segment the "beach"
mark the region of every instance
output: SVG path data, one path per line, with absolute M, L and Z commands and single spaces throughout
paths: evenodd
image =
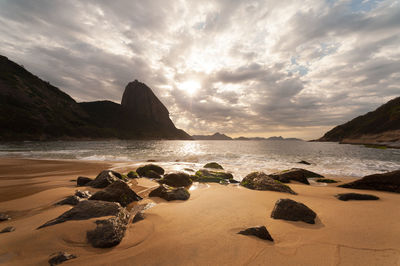
M 333 184 L 325 186 L 311 186 L 298 183 L 288 184 L 298 195 L 269 191 L 257 191 L 231 184 L 226 186 L 212 183 L 190 191 L 190 200 L 168 202 L 159 198 L 147 198 L 148 192 L 157 187 L 157 183 L 145 178 L 130 180 L 131 188 L 145 199 L 141 201 L 155 204 L 144 212 L 146 219 L 129 225 L 122 243 L 112 248 L 94 248 L 86 241 L 86 232 L 96 227 L 95 221 L 99 218 L 76 221 L 70 221 L 37 230 L 37 227 L 71 209 L 70 205 L 54 206 L 55 203 L 79 190 L 97 191 L 89 187 L 76 187 L 76 177 L 81 176 L 94 177 L 104 169 L 115 169 L 124 174 L 133 169 L 124 169 L 121 162 L 70 160 L 44 160 L 0 158 L 0 211 L 11 216 L 12 220 L 0 222 L 0 230 L 8 226 L 15 226 L 14 232 L 0 234 L 0 265 L 47 265 L 51 254 L 61 251 L 76 254 L 77 258 L 64 262 L 63 265 L 400 265 L 400 211 L 400 194 L 377 191 L 368 191 L 340 188 Z M 303 203 L 317 213 L 316 224 L 272 219 L 270 215 L 276 201 L 282 198 L 289 198 Z M 236 234 L 242 229 L 265 224 L 275 242 L 261 240 L 255 237 Z M 354 192 L 377 195 L 381 200 L 373 201 L 339 201 L 334 194 Z M 328 176 L 336 180 L 349 181 L 353 179 L 337 176 Z

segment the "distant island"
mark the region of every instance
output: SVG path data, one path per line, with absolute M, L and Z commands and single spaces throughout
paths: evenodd
M 302 141 L 302 139 L 294 138 L 284 138 L 281 136 L 273 136 L 268 138 L 260 137 L 244 137 L 242 136 L 237 138 L 233 138 L 221 133 L 217 132 L 212 135 L 194 135 L 191 137 L 195 140 L 281 140 L 298 141 Z
M 357 117 L 350 121 L 336 127 L 324 134 L 324 136 L 315 141 L 327 141 L 351 144 L 362 144 L 379 145 L 391 147 L 400 148 L 400 96 L 384 104 L 375 110 L 364 115 Z
M 101 101 L 77 103 L 74 99 L 56 87 L 32 74 L 23 67 L 11 61 L 6 57 L 0 55 L 0 140 L 4 141 L 25 140 L 59 140 L 82 139 L 108 139 L 112 138 L 127 139 L 175 139 L 190 140 L 191 138 L 185 131 L 177 129 L 169 117 L 169 112 L 148 86 L 136 80 L 129 83 L 126 87 L 120 104 L 109 101 Z

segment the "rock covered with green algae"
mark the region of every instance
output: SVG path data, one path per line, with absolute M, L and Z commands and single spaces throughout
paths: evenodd
M 225 169 L 219 164 L 215 162 L 211 162 L 206 164 L 202 167 L 205 168 L 219 169 L 222 170 Z
M 165 184 L 174 187 L 189 187 L 191 186 L 193 182 L 191 178 L 188 174 L 182 172 L 178 172 L 176 173 L 172 173 L 164 175 L 164 176 L 161 180 L 157 181 L 162 184 Z
M 149 197 L 159 197 L 164 199 L 168 201 L 177 200 L 187 200 L 190 198 L 190 194 L 188 190 L 182 187 L 176 188 L 168 186 L 164 184 L 163 184 L 154 190 L 150 192 Z
M 275 180 L 268 175 L 262 172 L 253 172 L 249 174 L 240 182 L 240 185 L 250 189 L 257 190 L 274 191 L 287 193 L 292 194 L 297 194 L 297 193 L 293 191 L 290 187 L 284 184 L 277 180 Z
M 313 177 L 323 178 L 323 176 L 319 174 L 300 168 L 291 168 L 293 169 L 286 170 L 279 172 L 271 174 L 269 176 L 276 180 L 277 180 L 283 183 L 290 183 L 290 181 L 296 181 L 309 185 L 309 182 L 307 178 L 315 178 Z
M 155 177 L 156 175 L 154 174 L 157 174 L 158 178 L 162 175 L 163 175 L 165 171 L 164 170 L 163 168 L 157 165 L 153 164 L 147 164 L 136 169 L 136 173 L 140 176 L 142 177 L 157 178 Z
M 194 181 L 201 182 L 209 182 L 222 183 L 227 181 L 228 180 L 233 180 L 233 175 L 230 173 L 225 172 L 221 171 L 215 171 L 204 169 L 199 169 L 192 178 Z

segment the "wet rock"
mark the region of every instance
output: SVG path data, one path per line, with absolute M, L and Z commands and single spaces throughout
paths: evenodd
M 315 224 L 316 213 L 308 207 L 302 203 L 289 199 L 279 199 L 275 204 L 274 208 L 270 216 L 275 219 L 280 219 L 292 221 L 302 221 L 311 224 Z
M 163 175 L 165 171 L 164 170 L 163 168 L 157 165 L 153 164 L 149 164 L 144 166 L 143 166 L 136 169 L 137 174 L 142 177 L 150 177 L 147 175 L 153 175 L 149 172 L 152 171 L 158 174 L 159 175 Z
M 154 159 L 148 159 L 147 162 L 156 162 L 156 160 Z
M 0 223 L 2 221 L 6 221 L 11 219 L 12 218 L 8 215 L 4 213 L 0 213 Z
M 76 205 L 81 201 L 83 200 L 79 197 L 75 195 L 72 195 L 56 203 L 56 205 L 71 205 L 75 206 Z
M 219 169 L 223 170 L 224 168 L 219 164 L 215 162 L 210 162 L 212 163 L 208 163 L 203 166 L 203 168 L 206 168 Z
M 127 175 L 127 177 L 131 179 L 138 178 L 139 178 L 139 176 L 136 171 L 130 171 Z
M 323 177 L 323 176 L 313 172 L 304 169 L 298 168 L 292 168 L 292 169 L 279 172 L 271 174 L 269 176 L 276 180 L 277 180 L 283 183 L 290 183 L 291 180 L 300 182 L 309 185 L 309 180 L 308 182 L 307 178 L 320 177 L 318 178 Z
M 163 177 L 156 172 L 152 170 L 150 170 L 146 172 L 145 177 L 153 179 L 160 179 Z
M 136 213 L 132 220 L 132 223 L 135 223 L 145 219 L 145 217 L 143 213 L 143 212 L 140 211 Z
M 94 180 L 88 177 L 85 177 L 79 176 L 76 181 L 77 182 L 77 186 L 85 186 L 90 182 Z
M 349 193 L 340 193 L 342 194 L 338 194 L 334 196 L 340 200 L 344 201 L 353 200 L 379 200 L 379 197 L 373 195 L 367 194 Z
M 129 215 L 125 216 L 115 217 L 103 220 L 96 220 L 97 227 L 93 230 L 87 232 L 87 236 L 88 242 L 92 244 L 93 247 L 100 248 L 109 248 L 118 245 L 122 240 L 125 234 L 125 233 L 129 219 Z
M 300 164 L 310 165 L 312 164 L 304 160 L 300 160 L 302 161 L 296 162 Z
M 220 183 L 221 180 L 229 179 L 233 179 L 233 175 L 230 173 L 219 171 L 215 171 L 204 169 L 200 169 L 202 170 L 198 170 L 193 177 L 194 182 L 195 181 L 202 182 L 211 182 Z
M 321 178 L 314 181 L 317 181 L 315 182 L 324 183 L 336 183 L 339 182 L 332 179 L 325 178 Z
M 255 190 L 264 190 L 281 192 L 293 194 L 297 194 L 297 193 L 293 191 L 290 187 L 278 181 L 273 179 L 269 176 L 262 172 L 253 172 L 249 174 L 240 182 L 240 186 L 241 185 L 247 188 Z
M 135 193 L 129 186 L 129 185 L 122 181 L 118 180 L 105 188 L 103 191 L 99 191 L 92 195 L 89 199 L 90 200 L 99 200 L 112 202 L 116 202 L 120 203 L 124 207 L 134 201 L 138 201 L 142 199 L 142 198 Z
M 168 201 L 177 200 L 187 200 L 190 198 L 190 194 L 187 189 L 183 188 L 184 187 L 174 188 L 170 187 L 164 184 L 163 184 L 154 190 L 150 192 L 149 197 L 159 197 L 164 199 Z
M 88 191 L 87 190 L 85 191 L 76 190 L 75 192 L 75 196 L 76 196 L 83 199 L 88 198 L 91 196 L 91 193 Z
M 265 226 L 260 226 L 258 227 L 254 227 L 248 228 L 242 231 L 238 232 L 238 234 L 247 235 L 252 235 L 264 240 L 274 241 Z
M 187 171 L 188 172 L 194 172 L 194 170 L 190 168 L 184 168 L 183 170 Z
M 50 255 L 52 256 L 48 262 L 51 266 L 61 264 L 62 262 L 76 258 L 77 258 L 77 256 L 72 254 L 70 254 L 66 252 L 60 252 Z
M 38 229 L 45 227 L 50 226 L 61 223 L 71 220 L 84 220 L 97 217 L 108 216 L 115 216 L 124 215 L 127 213 L 126 209 L 122 207 L 119 203 L 113 202 L 102 201 L 90 200 L 91 201 L 84 200 L 86 201 L 81 201 L 78 205 L 67 211 L 58 217 L 49 221 L 37 228 Z
M 391 192 L 400 193 L 400 170 L 396 170 L 398 171 L 394 171 L 381 174 L 375 174 L 366 176 L 359 180 L 345 184 L 339 185 L 339 187 L 348 188 L 359 189 L 372 190 L 387 191 Z
M 176 187 L 187 187 L 191 186 L 193 182 L 188 174 L 182 172 L 178 172 L 176 173 L 166 174 L 163 179 L 159 180 L 160 183 L 165 184 L 169 186 Z
M 230 180 L 229 178 L 229 183 L 234 184 L 240 183 L 241 182 L 236 180 L 232 178 Z
M 94 188 L 104 188 L 113 183 L 119 180 L 122 180 L 123 178 L 121 174 L 117 172 L 110 170 L 104 170 L 92 181 L 86 184 Z
M 1 231 L 0 232 L 1 233 L 6 233 L 15 231 L 16 228 L 12 226 L 10 226 L 5 228 Z

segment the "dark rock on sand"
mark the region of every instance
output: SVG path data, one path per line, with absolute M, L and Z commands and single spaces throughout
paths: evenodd
M 92 200 L 87 202 L 86 200 L 81 202 L 71 209 L 67 211 L 58 217 L 54 219 L 49 221 L 37 228 L 38 229 L 45 227 L 50 226 L 61 223 L 71 220 L 84 220 L 97 217 L 108 216 L 115 216 L 126 215 L 127 211 L 120 204 L 115 202 L 99 201 Z
M 132 223 L 135 223 L 145 219 L 144 213 L 140 211 L 136 213 L 132 220 Z
M 94 180 L 88 177 L 85 177 L 79 176 L 76 181 L 77 182 L 77 186 L 84 186 L 88 183 Z
M 202 167 L 205 168 L 219 169 L 223 170 L 224 168 L 219 164 L 215 162 L 211 162 L 206 164 Z
M 87 238 L 90 244 L 91 243 L 93 247 L 100 248 L 107 248 L 115 246 L 119 244 L 122 240 L 125 234 L 125 233 L 129 219 L 129 215 L 122 215 L 124 216 L 114 217 L 103 220 L 96 220 L 97 227 L 93 230 L 87 232 Z
M 139 178 L 139 176 L 136 171 L 130 171 L 127 175 L 127 177 L 132 179 L 137 178 Z
M 340 193 L 342 194 L 338 194 L 334 196 L 340 200 L 344 201 L 353 200 L 379 200 L 379 197 L 373 195 L 367 194 L 349 193 Z
M 304 169 L 298 168 L 292 168 L 292 169 L 279 172 L 271 174 L 269 176 L 276 180 L 278 180 L 283 183 L 290 183 L 291 180 L 300 182 L 309 185 L 309 180 L 308 182 L 307 178 L 319 177 L 323 177 L 323 176 L 313 172 Z
M 319 178 L 321 179 L 317 179 L 314 181 L 321 183 L 337 183 L 338 181 L 332 179 L 324 178 Z
M 119 180 L 122 180 L 123 178 L 121 174 L 117 172 L 110 170 L 104 170 L 92 181 L 86 184 L 94 188 L 104 188 L 113 183 Z
M 136 169 L 137 174 L 142 177 L 148 177 L 152 178 L 148 175 L 152 175 L 154 174 L 149 171 L 152 171 L 158 174 L 159 175 L 163 175 L 165 171 L 164 170 L 163 168 L 157 165 L 153 164 L 149 164 L 144 166 L 143 166 Z
M 395 171 L 389 172 L 381 174 L 375 174 L 366 176 L 359 180 L 350 183 L 339 185 L 339 187 L 348 188 L 358 189 L 373 190 L 387 191 L 391 192 L 400 193 L 400 169 Z
M 283 192 L 293 194 L 297 194 L 297 193 L 293 191 L 290 187 L 278 181 L 273 179 L 269 176 L 262 172 L 253 172 L 249 174 L 240 182 L 240 186 L 241 185 L 247 188 L 257 190 L 267 190 L 272 191 Z
M 152 170 L 150 170 L 146 172 L 145 177 L 152 179 L 160 179 L 163 177 L 156 172 Z
M 233 175 L 230 173 L 219 171 L 213 171 L 205 169 L 200 169 L 202 170 L 198 170 L 195 174 L 196 175 L 192 177 L 194 181 L 203 182 L 214 182 L 219 183 L 224 180 L 227 179 L 233 179 Z
M 152 197 L 159 197 L 164 199 L 168 201 L 177 200 L 187 200 L 190 198 L 190 194 L 187 189 L 183 188 L 184 187 L 174 188 L 170 187 L 164 184 L 163 184 L 154 190 L 150 192 L 149 196 Z
M 254 227 L 248 228 L 242 231 L 238 232 L 238 234 L 247 235 L 252 235 L 264 240 L 274 241 L 265 226 L 260 226 L 258 227 Z
M 304 160 L 300 160 L 302 161 L 296 162 L 300 164 L 310 165 L 312 164 Z
M 229 183 L 234 184 L 240 183 L 240 182 L 232 178 L 230 180 L 229 178 Z
M 0 213 L 0 222 L 3 221 L 9 220 L 12 218 L 10 216 L 4 213 Z
M 77 256 L 72 254 L 70 254 L 66 252 L 60 252 L 50 255 L 52 256 L 48 262 L 51 266 L 61 264 L 62 262 L 76 258 L 77 258 Z
M 302 221 L 311 224 L 315 224 L 316 213 L 308 207 L 302 203 L 289 199 L 279 199 L 275 204 L 274 208 L 270 216 L 275 219 L 280 219 L 292 221 Z
M 78 203 L 83 200 L 79 197 L 75 195 L 70 195 L 72 196 L 69 196 L 62 200 L 56 203 L 56 205 L 73 205 L 73 206 L 78 204 Z
M 124 207 L 134 201 L 138 201 L 142 199 L 142 198 L 135 193 L 129 186 L 128 184 L 122 181 L 118 180 L 105 188 L 103 191 L 99 191 L 92 195 L 89 199 L 90 200 L 99 200 L 112 202 L 116 202 L 120 203 Z
M 166 174 L 163 179 L 159 180 L 160 183 L 165 184 L 169 186 L 176 187 L 187 187 L 191 186 L 193 182 L 188 174 L 182 172 L 178 172 L 176 173 Z
M 10 226 L 5 228 L 1 231 L 0 232 L 1 233 L 6 233 L 15 231 L 16 228 L 12 226 Z
M 88 191 L 87 190 L 85 191 L 76 190 L 75 192 L 75 196 L 76 196 L 83 199 L 85 198 L 89 198 L 91 195 L 92 194 Z

